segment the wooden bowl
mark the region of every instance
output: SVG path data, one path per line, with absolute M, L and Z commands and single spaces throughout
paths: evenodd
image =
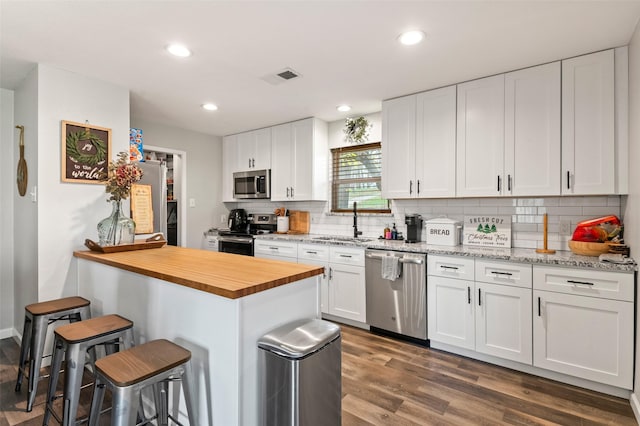
M 570 240 L 568 243 L 570 250 L 574 253 L 579 255 L 592 256 L 598 256 L 601 254 L 609 252 L 609 243 L 601 243 L 583 242 Z

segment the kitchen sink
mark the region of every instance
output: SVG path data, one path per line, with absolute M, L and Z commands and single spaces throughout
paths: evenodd
M 371 239 L 363 238 L 345 237 L 335 236 L 320 236 L 318 237 L 314 237 L 310 238 L 313 240 L 320 241 L 325 241 L 329 242 L 333 241 L 338 242 L 367 242 L 371 241 Z

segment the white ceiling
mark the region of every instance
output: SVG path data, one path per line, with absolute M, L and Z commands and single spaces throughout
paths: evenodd
M 37 62 L 101 79 L 131 89 L 131 116 L 214 135 L 224 135 L 314 116 L 330 121 L 380 110 L 382 100 L 497 73 L 627 44 L 640 17 L 640 1 L 226 1 L 60 1 L 0 0 L 0 87 L 14 89 Z M 414 47 L 401 46 L 395 39 L 401 31 L 418 28 L 426 32 L 427 40 Z M 264 81 L 263 77 L 287 67 L 297 70 L 304 77 L 275 86 Z M 189 59 L 173 59 L 164 50 L 166 44 L 178 41 L 188 45 L 195 52 Z M 217 103 L 219 111 L 205 112 L 199 106 L 206 101 Z M 354 108 L 350 113 L 337 113 L 336 106 L 345 102 Z

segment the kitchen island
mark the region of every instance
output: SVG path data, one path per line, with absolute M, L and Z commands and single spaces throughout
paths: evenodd
M 116 313 L 133 320 L 137 343 L 160 338 L 169 339 L 191 351 L 200 425 L 258 425 L 258 338 L 275 327 L 297 319 L 319 317 L 319 292 L 318 277 L 324 270 L 320 267 L 243 256 L 170 246 L 160 248 L 107 254 L 88 251 L 74 252 L 77 262 L 78 294 L 92 301 L 92 316 Z M 181 401 L 179 417 L 183 421 L 186 412 Z

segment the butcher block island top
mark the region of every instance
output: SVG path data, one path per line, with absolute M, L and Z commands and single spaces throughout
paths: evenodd
M 102 253 L 91 251 L 74 251 L 75 257 L 92 261 L 185 286 L 231 299 L 236 299 L 324 273 L 322 267 L 299 264 L 232 254 L 171 246 L 165 246 L 161 248 L 111 253 Z

